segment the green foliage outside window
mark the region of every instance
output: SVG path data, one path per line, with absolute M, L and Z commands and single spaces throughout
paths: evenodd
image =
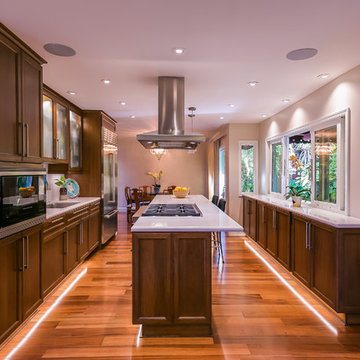
M 252 145 L 242 145 L 241 150 L 241 191 L 244 192 L 254 192 L 254 146 Z

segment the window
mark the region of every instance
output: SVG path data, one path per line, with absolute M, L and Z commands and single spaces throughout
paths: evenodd
M 239 194 L 246 192 L 256 192 L 257 190 L 257 141 L 245 141 L 247 142 L 239 141 L 239 178 L 240 179 Z
M 271 155 L 272 153 L 271 160 L 272 158 L 271 167 L 271 192 L 277 193 L 281 193 L 282 176 L 282 142 L 276 142 L 271 144 Z
M 310 127 L 301 129 L 294 133 L 273 139 L 268 142 L 270 154 L 270 192 L 284 195 L 288 185 L 297 188 L 311 189 L 311 201 L 313 205 L 330 210 L 338 210 L 348 212 L 345 202 L 347 192 L 345 180 L 348 169 L 348 158 L 346 154 L 345 140 L 347 136 L 348 127 L 346 117 L 347 112 L 343 112 L 325 120 L 321 120 Z

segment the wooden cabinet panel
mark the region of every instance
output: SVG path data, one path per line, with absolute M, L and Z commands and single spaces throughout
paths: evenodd
M 1 127 L 0 138 L 0 160 L 9 161 L 16 161 L 21 160 L 22 151 L 21 136 L 21 131 L 19 115 L 20 96 L 19 93 L 19 82 L 20 76 L 19 72 L 20 64 L 20 49 L 14 45 L 4 36 L 0 34 L 0 120 Z
M 73 270 L 79 262 L 78 250 L 78 246 L 80 243 L 81 228 L 81 224 L 77 222 L 77 224 L 68 228 L 67 227 L 67 231 L 65 235 L 65 244 L 66 266 L 66 273 L 67 273 Z
M 62 229 L 52 234 L 47 237 L 44 237 L 42 245 L 42 288 L 43 296 L 47 295 L 65 276 L 65 258 L 64 260 L 65 233 Z
M 23 140 L 25 147 L 24 156 L 23 160 L 33 162 L 41 162 L 42 134 L 41 114 L 42 100 L 42 69 L 41 65 L 26 54 L 22 54 L 22 122 L 24 127 L 23 132 L 25 139 Z
M 267 246 L 267 216 L 266 205 L 262 203 L 258 202 L 257 205 L 257 220 L 258 218 L 257 225 L 258 226 L 257 233 L 257 240 L 260 245 L 264 248 L 268 247 Z
M 89 253 L 89 216 L 85 217 L 80 225 L 80 234 L 79 253 L 79 257 L 80 261 L 84 259 Z
M 276 210 L 271 207 L 266 207 L 266 216 L 268 220 L 267 223 L 267 242 L 266 249 L 272 256 L 276 258 L 277 256 L 277 215 Z
M 200 233 L 196 234 L 188 233 L 178 233 L 173 235 L 174 257 L 174 323 L 178 324 L 189 323 L 201 323 L 210 324 L 211 320 L 211 289 L 208 285 L 211 281 L 211 242 L 209 233 Z
M 293 274 L 301 281 L 307 286 L 310 287 L 310 257 L 309 250 L 307 247 L 307 221 L 297 216 L 293 216 L 292 231 L 292 266 Z
M 277 210 L 276 213 L 277 219 L 276 217 L 277 223 L 276 225 L 277 229 L 277 259 L 280 263 L 288 269 L 290 269 L 290 213 Z
M 19 268 L 22 263 L 20 260 L 22 256 L 22 243 L 17 234 L 15 235 L 0 241 L 0 272 L 1 276 L 0 287 L 0 307 L 1 311 L 0 322 L 0 343 L 7 338 L 12 331 L 21 323 L 21 317 L 19 309 L 20 293 L 20 279 Z
M 245 233 L 254 240 L 256 240 L 256 210 L 257 212 L 256 205 L 256 200 L 248 198 L 244 196 L 243 199 L 244 203 L 243 212 L 244 210 L 243 217 L 243 225 Z
M 23 272 L 22 291 L 22 309 L 23 319 L 27 318 L 40 304 L 42 300 L 41 297 L 41 283 L 40 260 L 41 238 L 41 227 L 36 227 L 23 233 L 24 239 L 26 241 L 25 248 L 25 268 Z
M 172 320 L 171 306 L 173 302 L 171 290 L 171 266 L 171 238 L 170 234 L 153 233 L 133 234 L 133 323 L 138 324 L 148 324 L 157 325 L 170 324 Z
M 335 307 L 336 293 L 336 268 L 337 270 L 336 261 L 336 229 L 320 225 L 310 224 L 309 233 L 309 246 L 311 251 L 312 261 L 311 289 L 321 298 L 332 307 Z
M 100 210 L 99 205 L 98 207 L 92 210 L 91 211 L 89 217 L 89 229 L 88 227 L 89 234 L 88 238 L 89 246 L 89 251 L 91 251 L 97 247 L 99 245 L 101 232 L 100 231 Z

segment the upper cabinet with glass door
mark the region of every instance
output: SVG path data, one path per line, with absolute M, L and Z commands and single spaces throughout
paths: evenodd
M 81 166 L 81 155 L 82 151 L 81 146 L 82 122 L 82 111 L 77 107 L 46 86 L 44 84 L 43 95 L 43 156 L 48 163 L 55 163 L 68 164 L 68 170 L 80 170 Z
M 82 118 L 80 114 L 70 109 L 70 114 L 69 119 L 70 117 L 70 162 L 69 167 L 72 169 L 81 169 L 81 145 L 82 123 Z

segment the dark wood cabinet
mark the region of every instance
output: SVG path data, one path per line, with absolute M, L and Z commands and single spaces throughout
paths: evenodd
M 268 219 L 267 224 L 267 236 L 266 249 L 273 257 L 277 257 L 277 250 L 278 246 L 277 241 L 277 234 L 278 230 L 277 223 L 277 214 L 276 210 L 272 207 L 268 206 L 265 207 L 266 211 L 266 218 Z
M 40 261 L 41 253 L 41 226 L 37 226 L 23 232 L 25 253 L 24 256 L 25 264 L 24 266 L 22 286 L 22 319 L 26 318 L 34 312 L 36 308 L 42 303 L 41 284 L 41 265 Z
M 0 287 L 0 307 L 1 311 L 0 322 L 0 343 L 7 338 L 14 329 L 21 323 L 20 304 L 20 271 L 22 271 L 22 251 L 23 251 L 21 234 L 16 234 L 0 241 L 0 272 L 1 276 Z
M 142 336 L 209 336 L 211 332 L 211 246 L 210 233 L 133 233 L 133 324 L 142 324 Z
M 22 157 L 22 144 L 21 121 L 19 112 L 20 100 L 20 76 L 21 54 L 21 50 L 4 35 L 0 33 L 0 120 L 2 130 L 0 134 L 0 159 L 4 161 L 20 161 Z
M 25 162 L 38 163 L 42 161 L 42 155 L 41 148 L 42 144 L 41 117 L 42 68 L 41 65 L 46 62 L 29 48 L 6 27 L 0 24 L 0 119 L 2 130 L 0 137 L 0 161 L 21 161 Z
M 290 269 L 290 265 L 291 231 L 291 217 L 289 211 L 284 211 L 280 209 L 276 209 L 276 217 L 277 239 L 277 259 L 282 265 L 288 269 Z
M 257 212 L 256 205 L 256 200 L 243 196 L 243 224 L 244 230 L 248 236 L 255 240 L 256 240 L 256 210 Z
M 337 235 L 336 229 L 321 223 L 295 215 L 293 215 L 292 234 L 292 266 L 294 275 L 317 295 L 332 307 L 335 308 L 336 292 L 337 247 L 336 243 Z
M 40 64 L 25 53 L 22 53 L 22 97 L 22 119 L 23 149 L 23 161 L 30 162 L 42 162 L 42 124 L 41 119 L 42 97 L 42 68 Z
M 66 273 L 65 263 L 66 239 L 65 222 L 63 216 L 49 221 L 43 230 L 42 253 L 42 296 L 44 297 L 49 294 L 50 291 L 54 289 L 59 282 L 65 277 Z
M 86 215 L 80 225 L 80 233 L 79 254 L 79 260 L 81 261 L 85 259 L 89 253 L 90 248 L 89 247 L 89 215 Z
M 65 241 L 66 269 L 66 273 L 71 272 L 76 266 L 79 262 L 79 257 L 78 246 L 80 245 L 81 235 L 81 229 L 82 225 L 78 221 L 78 223 L 68 226 L 65 235 Z
M 90 207 L 89 217 L 88 224 L 88 238 L 89 250 L 90 252 L 94 250 L 97 246 L 99 246 L 101 240 L 100 213 L 100 204 L 97 204 L 97 205 Z
M 40 254 L 41 232 L 41 225 L 22 232 L 0 240 L 0 272 L 2 276 L 0 283 L 0 307 L 1 311 L 0 322 L 0 343 L 7 338 L 16 327 L 33 312 L 41 302 L 40 273 Z
M 267 213 L 266 209 L 267 209 L 265 204 L 260 202 L 257 202 L 257 240 L 260 245 L 264 248 L 268 247 L 267 246 Z

